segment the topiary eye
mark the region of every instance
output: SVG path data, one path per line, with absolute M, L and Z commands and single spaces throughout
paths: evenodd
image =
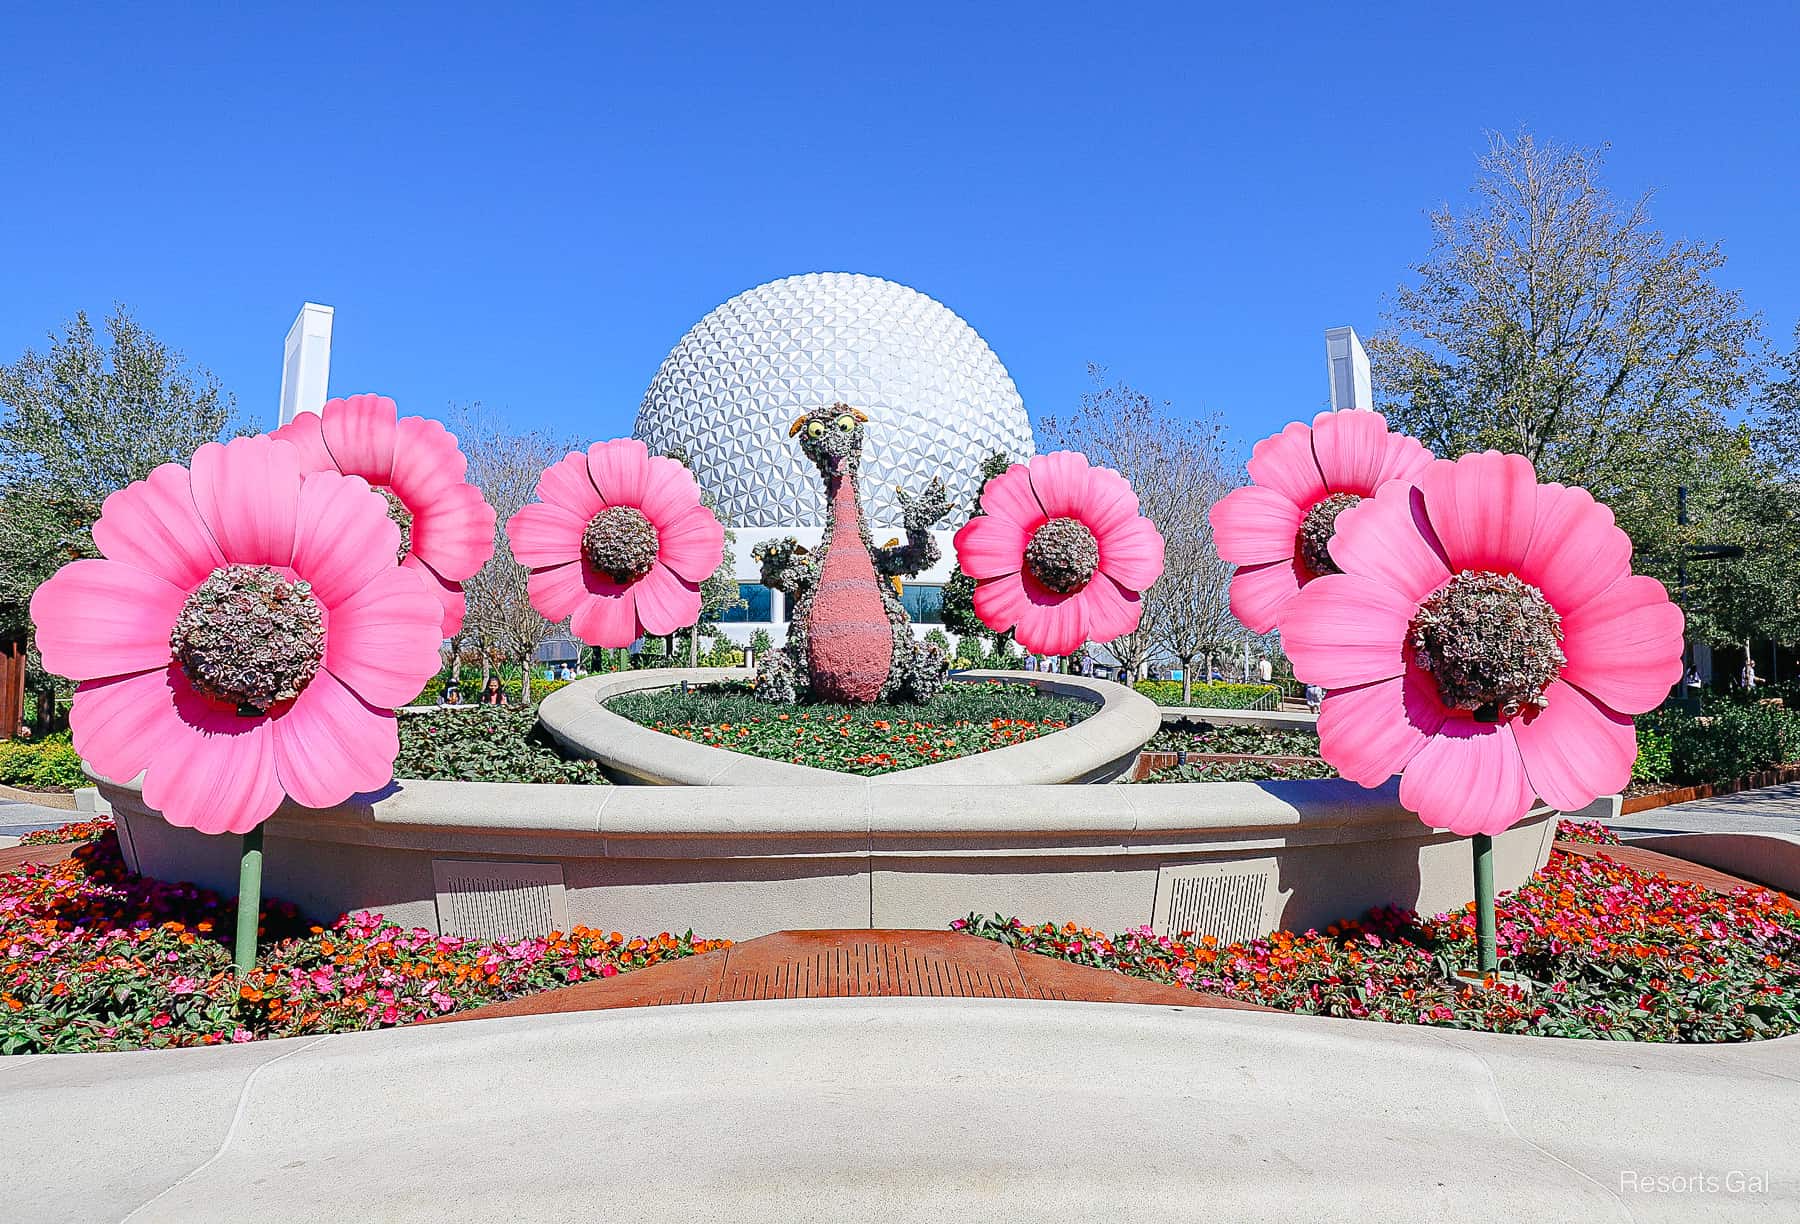
M 823 421 L 814 420 L 808 424 L 807 429 L 808 436 L 815 439 L 822 437 L 826 431 L 827 428 Z
M 849 414 L 844 414 L 837 418 L 835 425 L 840 432 L 848 433 L 854 430 L 856 422 L 853 416 Z

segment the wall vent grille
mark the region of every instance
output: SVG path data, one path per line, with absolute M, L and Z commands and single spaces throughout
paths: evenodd
M 1198 936 L 1211 935 L 1223 944 L 1259 938 L 1273 929 L 1275 918 L 1268 911 L 1274 876 L 1272 869 L 1244 871 L 1238 864 L 1231 868 L 1186 865 L 1162 868 L 1159 872 L 1154 927 L 1158 934 L 1175 934 L 1190 930 Z
M 439 928 L 441 934 L 484 941 L 511 941 L 544 936 L 555 930 L 568 930 L 563 872 L 559 864 L 455 860 L 433 860 Z

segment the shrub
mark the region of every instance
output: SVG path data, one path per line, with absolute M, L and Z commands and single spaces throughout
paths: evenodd
M 410 704 L 414 706 L 436 706 L 448 683 L 448 676 L 440 676 L 432 679 Z M 531 696 L 534 704 L 571 681 L 533 678 L 531 682 Z M 462 694 L 462 704 L 475 704 L 481 685 L 479 675 L 466 673 L 459 684 Z M 518 694 L 518 678 L 516 673 L 509 678 L 502 675 L 502 689 L 509 702 L 516 702 Z
M 1667 737 L 1669 762 L 1664 779 L 1683 785 L 1724 782 L 1795 760 L 1800 753 L 1800 724 L 1794 712 L 1774 706 L 1722 704 L 1697 717 L 1673 708 L 1659 711 L 1640 726 L 1640 752 L 1645 742 Z
M 1263 706 L 1273 708 L 1279 705 L 1281 694 L 1279 686 L 1273 685 L 1220 682 L 1192 684 L 1189 706 L 1228 709 L 1245 709 Z M 1182 683 L 1178 681 L 1139 681 L 1133 687 L 1162 706 L 1182 706 Z
M 0 741 L 0 783 L 36 789 L 68 791 L 89 784 L 82 770 L 80 758 L 73 748 L 67 731 L 52 734 L 39 741 L 20 740 Z
M 1667 731 L 1644 724 L 1637 730 L 1638 754 L 1633 766 L 1632 781 L 1643 783 L 1657 783 L 1670 781 L 1673 776 L 1672 756 L 1673 738 Z
M 531 710 L 475 707 L 470 709 L 405 715 L 399 719 L 400 754 L 395 766 L 395 777 L 437 780 L 545 783 L 606 784 L 594 761 L 564 759 L 538 724 Z

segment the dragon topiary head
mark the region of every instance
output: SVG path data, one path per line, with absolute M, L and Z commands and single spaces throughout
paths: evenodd
M 789 437 L 798 436 L 803 450 L 826 478 L 855 476 L 860 462 L 867 415 L 842 403 L 835 403 L 830 406 L 809 411 L 796 419 L 789 430 Z

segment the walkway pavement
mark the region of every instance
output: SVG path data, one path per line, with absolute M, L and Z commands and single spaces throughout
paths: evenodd
M 82 818 L 82 814 L 74 811 L 50 807 L 25 801 L 0 797 L 0 839 L 19 837 L 26 833 L 60 826 Z
M 1800 836 L 1800 783 L 1787 783 L 1673 805 L 1619 817 L 1607 823 L 1620 834 L 1690 832 L 1759 832 Z
M 1535 1039 L 1234 1011 L 997 1000 L 830 999 L 529 1017 L 162 1053 L 17 1057 L 0 1061 L 0 1176 L 7 1188 L 6 1218 L 24 1221 L 556 1221 L 738 1221 L 1305 1220 L 1792 1220 L 1800 1217 L 1800 1176 L 1786 1119 L 1800 1115 L 1800 1038 L 1724 1048 Z

